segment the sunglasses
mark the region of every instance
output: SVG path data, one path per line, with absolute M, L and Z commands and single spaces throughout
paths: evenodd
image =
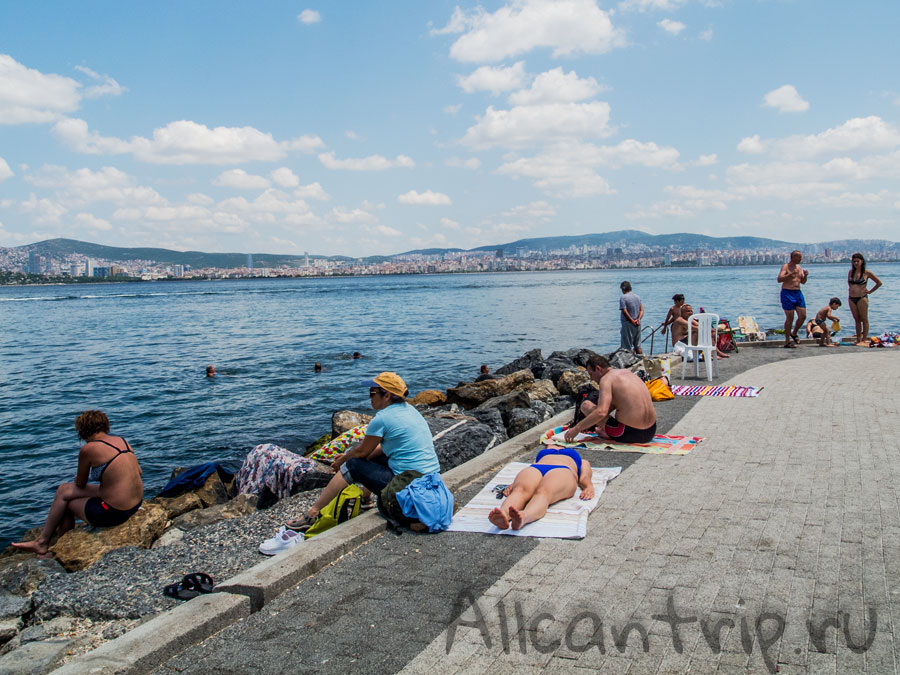
M 370 389 L 369 394 L 370 398 L 380 394 L 386 393 L 381 389 L 377 388 L 375 389 Z

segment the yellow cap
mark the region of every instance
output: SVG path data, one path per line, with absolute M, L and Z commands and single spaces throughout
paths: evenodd
M 371 387 L 379 387 L 397 396 L 404 397 L 408 395 L 408 389 L 403 379 L 395 373 L 387 371 L 379 374 L 371 380 L 363 381 L 361 385 Z

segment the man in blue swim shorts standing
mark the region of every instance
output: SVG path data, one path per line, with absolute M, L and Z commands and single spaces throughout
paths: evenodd
M 800 286 L 806 283 L 809 273 L 800 266 L 802 259 L 802 253 L 798 250 L 793 250 L 790 256 L 790 261 L 782 266 L 777 279 L 782 285 L 780 299 L 785 315 L 784 331 L 785 335 L 785 348 L 796 348 L 799 344 L 798 330 L 805 323 L 806 315 L 806 303 Z

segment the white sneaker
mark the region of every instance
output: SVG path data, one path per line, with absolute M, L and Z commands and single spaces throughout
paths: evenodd
M 263 542 L 259 547 L 259 552 L 265 555 L 272 556 L 287 550 L 301 543 L 304 539 L 304 535 L 281 526 L 273 537 Z

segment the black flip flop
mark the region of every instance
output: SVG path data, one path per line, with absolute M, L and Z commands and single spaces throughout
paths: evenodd
M 214 582 L 211 576 L 203 572 L 196 572 L 185 575 L 182 583 L 184 588 L 196 591 L 200 593 L 209 593 L 213 592 Z
M 186 586 L 184 581 L 168 585 L 164 587 L 164 594 L 169 597 L 179 600 L 188 600 L 192 599 L 200 594 L 200 592 Z
M 795 344 L 799 345 L 800 340 L 799 339 L 798 334 L 795 333 L 790 335 Z

